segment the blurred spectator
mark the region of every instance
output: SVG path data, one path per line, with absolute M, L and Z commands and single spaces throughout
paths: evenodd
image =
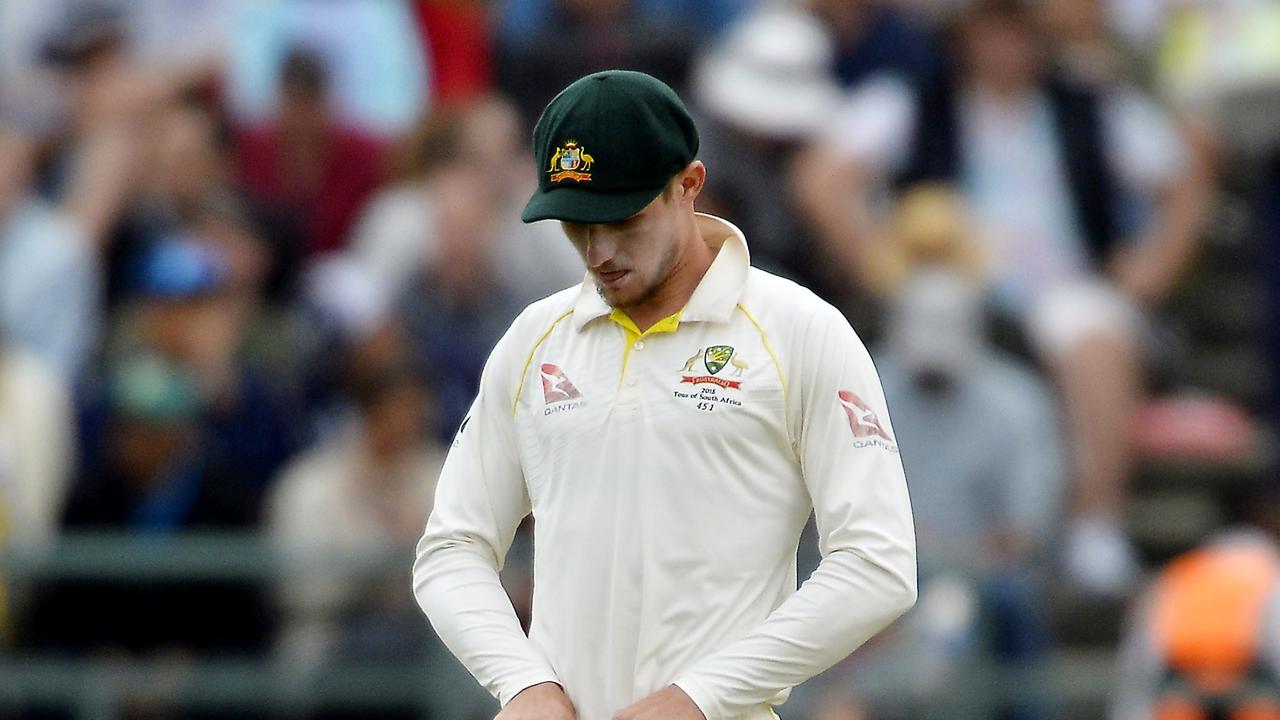
M 365 377 L 354 389 L 359 413 L 340 435 L 308 451 L 290 463 L 275 486 L 268 505 L 268 531 L 290 562 L 281 590 L 288 613 L 279 649 L 293 668 L 312 668 L 330 660 L 412 660 L 431 647 L 419 611 L 398 582 L 371 582 L 341 571 L 344 559 L 398 557 L 412 549 L 429 515 L 444 451 L 430 436 L 429 395 L 418 372 L 400 365 Z
M 310 433 L 320 443 L 345 433 L 360 411 L 352 403 L 350 387 L 366 382 L 387 367 L 407 362 L 409 354 L 406 336 L 392 314 L 392 298 L 387 286 L 348 253 L 336 253 L 322 257 L 308 269 L 303 279 L 299 314 L 303 322 L 299 364 L 304 369 L 303 392 Z
M 291 77 L 287 66 L 303 47 L 317 65 L 326 69 L 326 114 L 333 117 L 335 123 L 384 140 L 408 129 L 430 108 L 431 67 L 411 10 L 404 0 L 369 2 L 365 0 L 255 0 L 238 4 L 240 9 L 232 21 L 232 45 L 227 61 L 226 88 L 228 103 L 239 125 L 259 126 L 288 111 Z
M 1078 513 L 1064 553 L 1068 568 L 1086 589 L 1115 593 L 1129 586 L 1137 569 L 1136 558 L 1119 525 L 1131 463 L 1130 429 L 1140 393 L 1138 342 L 1142 327 L 1137 307 L 1158 305 L 1167 298 L 1191 256 L 1204 215 L 1205 188 L 1195 163 L 1190 161 L 1174 128 L 1151 103 L 1134 91 L 1099 91 L 1067 84 L 1052 73 L 1042 52 L 1044 43 L 1033 12 L 1017 0 L 985 0 L 974 4 L 956 24 L 958 75 L 913 88 L 894 77 L 871 79 L 851 95 L 844 110 L 802 161 L 797 190 L 832 257 L 870 288 L 879 284 L 870 260 L 882 238 L 876 230 L 876 192 L 889 179 L 954 181 L 972 209 L 983 250 L 991 266 L 998 310 L 1018 322 L 1064 395 L 1074 442 Z
M 518 116 L 510 103 L 499 96 L 486 96 L 434 114 L 409 139 L 401 181 L 378 193 L 368 205 L 352 237 L 352 252 L 389 294 L 399 298 L 414 275 L 440 261 L 442 217 L 449 210 L 442 208 L 441 187 L 460 174 L 484 180 L 484 187 L 476 186 L 482 202 L 491 203 L 489 213 L 500 228 L 490 252 L 498 282 L 515 298 L 527 303 L 581 280 L 582 264 L 556 223 L 524 224 L 518 221 L 520 210 L 532 190 L 533 169 L 519 130 Z
M 965 634 L 986 630 L 990 635 L 978 637 L 978 651 L 1007 666 L 1026 666 L 1044 658 L 1049 648 L 1041 580 L 1033 568 L 1052 538 L 1063 488 L 1062 448 L 1050 389 L 1031 371 L 985 345 L 978 287 L 951 271 L 927 270 L 907 280 L 891 302 L 886 341 L 876 360 L 895 419 L 905 467 L 911 484 L 923 597 L 933 597 L 935 583 L 958 573 L 975 593 L 979 616 Z M 1000 718 L 1040 717 L 1028 707 L 1001 711 Z M 926 657 L 921 665 L 937 661 Z
M 242 354 L 247 330 L 257 308 L 256 297 L 244 283 L 235 283 L 239 271 L 223 248 L 205 237 L 169 238 L 151 247 L 134 270 L 135 305 L 125 317 L 116 345 L 131 349 L 139 346 L 153 350 L 167 361 L 178 364 L 194 384 L 199 398 L 201 446 L 241 483 L 250 496 L 246 502 L 255 503 L 298 444 L 302 432 L 300 416 L 273 381 L 246 363 Z M 85 447 L 92 456 L 101 416 L 92 406 L 88 414 Z
M 199 426 L 200 402 L 196 383 L 178 365 L 153 357 L 139 357 L 122 362 L 111 375 L 106 388 L 109 410 L 105 431 L 104 454 L 81 467 L 81 476 L 70 494 L 63 520 L 64 530 L 120 530 L 161 535 L 191 529 L 253 529 L 258 517 L 255 495 L 209 450 Z M 121 650 L 140 652 L 180 649 L 203 651 L 248 651 L 261 647 L 266 638 L 268 615 L 253 585 L 203 582 L 142 582 L 126 579 L 114 581 L 57 581 L 44 588 L 33 608 L 26 640 L 36 647 L 68 651 Z
M 497 51 L 498 87 L 515 101 L 530 127 L 554 94 L 574 80 L 592 72 L 615 68 L 640 70 L 656 76 L 679 90 L 684 85 L 690 56 L 699 36 L 689 19 L 701 14 L 668 15 L 654 11 L 654 3 L 643 0 L 514 0 L 508 10 L 515 17 L 541 17 L 520 27 L 519 32 L 500 33 Z M 539 7 L 537 12 L 527 12 L 521 5 L 530 3 Z
M 438 215 L 435 228 L 436 248 L 428 263 L 417 271 L 397 303 L 396 316 L 408 335 L 412 352 L 432 368 L 440 409 L 442 439 L 452 436 L 471 404 L 487 354 L 528 299 L 517 297 L 502 283 L 499 263 L 508 262 L 496 252 L 505 223 L 493 211 L 487 178 L 474 170 L 463 166 L 440 175 L 433 184 Z
M 124 216 L 114 230 L 108 254 L 108 297 L 114 306 L 131 290 L 129 272 L 149 249 L 163 237 L 196 225 L 236 225 L 255 239 L 237 246 L 259 245 L 257 263 L 261 265 L 249 285 L 275 299 L 283 299 L 291 290 L 301 251 L 301 235 L 290 214 L 244 192 L 235 185 L 232 134 L 224 119 L 208 104 L 190 96 L 167 102 L 157 109 L 145 127 L 150 139 L 139 160 L 150 171 L 141 180 Z
M 1121 657 L 1120 681 L 1110 717 L 1114 720 L 1273 720 L 1280 717 L 1280 575 L 1280 558 L 1273 539 L 1255 529 L 1226 532 L 1169 563 L 1132 609 Z
M 842 85 L 850 87 L 876 73 L 891 72 L 923 81 L 937 70 L 939 61 L 927 29 L 892 3 L 884 0 L 806 0 L 814 13 L 823 20 L 835 39 L 834 70 Z
M 230 20 L 244 0 L 46 0 L 42 2 L 11 2 L 0 5 L 0 112 L 20 121 L 26 129 L 56 130 L 68 108 L 64 78 L 60 78 L 53 64 L 113 43 L 130 62 L 156 76 L 182 77 L 182 83 L 211 81 L 229 42 Z
M 349 230 L 362 206 L 377 187 L 382 175 L 382 148 L 376 140 L 344 124 L 331 107 L 331 73 L 322 56 L 300 47 L 292 49 L 281 68 L 282 97 L 278 113 L 272 121 L 245 131 L 238 140 L 239 171 L 247 190 L 291 215 L 302 228 L 304 250 L 309 254 L 339 249 L 347 244 Z
M 838 105 L 841 91 L 830 69 L 834 54 L 830 36 L 814 16 L 800 9 L 768 4 L 733 24 L 697 62 L 692 76 L 694 106 L 709 117 L 700 124 L 700 158 L 711 168 L 699 208 L 732 219 L 751 240 L 752 263 L 768 270 L 803 279 L 810 286 L 821 287 L 820 259 L 812 247 L 787 191 L 785 171 L 803 140 L 816 131 Z
M 1051 390 L 1030 370 L 987 344 L 983 301 L 975 267 L 943 264 L 918 252 L 916 264 L 894 293 L 889 306 L 886 337 L 876 356 L 902 444 L 903 462 L 912 483 L 921 574 L 957 568 L 980 578 L 1001 571 L 1025 572 L 1051 535 L 1063 492 L 1063 452 Z M 967 243 L 964 220 L 952 198 L 939 189 L 918 189 L 903 197 L 894 230 L 900 247 L 915 248 Z

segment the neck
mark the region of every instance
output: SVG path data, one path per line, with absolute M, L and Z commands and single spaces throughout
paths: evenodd
M 717 252 L 705 242 L 698 229 L 695 216 L 689 214 L 682 230 L 683 239 L 679 246 L 679 251 L 672 269 L 667 278 L 648 299 L 636 305 L 622 308 L 641 331 L 645 331 L 661 320 L 675 313 L 687 305 L 694 291 L 714 260 Z

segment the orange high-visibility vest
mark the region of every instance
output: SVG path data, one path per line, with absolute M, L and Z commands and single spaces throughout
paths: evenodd
M 1170 673 L 1193 692 L 1170 695 L 1159 700 L 1153 720 L 1209 720 L 1208 707 L 1219 707 L 1230 720 L 1280 720 L 1280 708 L 1275 697 L 1236 696 L 1258 666 L 1267 606 L 1280 575 L 1280 561 L 1272 548 L 1260 543 L 1231 542 L 1195 550 L 1172 561 L 1154 583 L 1150 631 L 1156 649 Z

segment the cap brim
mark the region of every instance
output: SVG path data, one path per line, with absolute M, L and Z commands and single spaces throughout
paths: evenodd
M 624 220 L 641 211 L 663 191 L 665 184 L 656 188 L 616 193 L 604 193 L 579 187 L 558 187 L 544 191 L 540 190 L 535 192 L 525 206 L 521 218 L 525 223 L 551 219 L 582 223 L 609 223 Z

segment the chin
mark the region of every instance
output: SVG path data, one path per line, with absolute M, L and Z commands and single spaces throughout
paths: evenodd
M 609 306 L 616 308 L 625 308 L 636 304 L 637 300 L 636 293 L 629 288 L 607 289 L 597 283 L 597 291 Z

